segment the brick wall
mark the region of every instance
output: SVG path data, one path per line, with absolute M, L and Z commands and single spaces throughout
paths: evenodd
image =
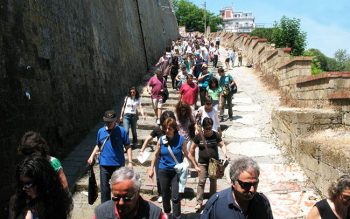
M 57 1 L 38 0 L 34 1 L 8 0 L 1 0 L 0 5 L 0 113 L 1 118 L 0 157 L 0 196 L 0 218 L 4 218 L 4 207 L 12 190 L 10 185 L 13 180 L 14 168 L 20 158 L 16 154 L 16 148 L 23 133 L 28 130 L 37 130 L 48 140 L 53 154 L 61 158 L 75 144 L 99 121 L 104 111 L 119 104 L 129 86 L 140 84 L 148 66 L 152 65 L 159 57 L 172 40 L 178 37 L 178 29 L 175 17 L 171 12 L 168 0 L 155 1 L 151 0 L 71 1 L 67 0 Z

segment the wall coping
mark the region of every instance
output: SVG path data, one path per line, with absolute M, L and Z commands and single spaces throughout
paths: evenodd
M 258 38 L 252 48 L 253 49 L 260 43 L 267 42 L 267 39 L 263 38 L 259 38 L 259 40 Z
M 313 58 L 312 57 L 296 56 L 298 57 L 294 57 L 293 59 L 286 62 L 282 64 L 278 67 L 278 71 L 279 70 L 288 66 L 289 65 L 290 65 L 295 62 L 303 61 L 307 62 L 311 62 Z
M 350 78 L 350 72 L 325 72 L 315 76 L 311 75 L 310 76 L 306 76 L 302 78 L 297 81 L 297 84 L 301 84 L 313 81 L 316 81 L 324 79 L 337 78 Z
M 271 54 L 266 57 L 267 62 L 269 60 L 274 56 L 278 54 L 278 50 L 274 50 Z
M 350 100 L 350 91 L 340 90 L 342 91 L 336 91 L 328 95 L 328 98 L 331 100 L 341 100 L 339 99 L 346 100 Z

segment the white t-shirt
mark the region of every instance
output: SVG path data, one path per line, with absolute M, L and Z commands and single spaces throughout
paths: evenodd
M 140 97 L 139 99 L 137 99 L 129 97 L 127 97 L 124 113 L 125 114 L 136 114 L 137 107 L 141 105 Z
M 198 112 L 202 112 L 201 120 L 201 124 L 203 122 L 204 118 L 206 118 L 207 117 L 212 119 L 213 121 L 213 125 L 212 130 L 217 131 L 219 127 L 220 129 L 220 124 L 217 110 L 213 109 L 215 108 L 213 106 L 212 109 L 210 112 L 206 112 L 204 107 L 206 106 L 201 106 L 198 110 Z

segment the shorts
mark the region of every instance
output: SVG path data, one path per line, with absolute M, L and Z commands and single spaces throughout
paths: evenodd
M 162 99 L 152 99 L 152 105 L 153 109 L 158 109 L 162 108 L 162 102 L 163 104 Z
M 226 62 L 230 62 L 230 58 L 226 58 L 225 61 Z

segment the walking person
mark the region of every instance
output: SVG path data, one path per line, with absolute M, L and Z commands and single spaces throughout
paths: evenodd
M 156 118 L 156 122 L 159 126 L 160 122 L 159 119 L 161 115 L 162 111 L 163 96 L 162 95 L 166 86 L 166 81 L 162 76 L 162 72 L 159 68 L 155 70 L 155 76 L 151 77 L 147 84 L 147 91 L 150 95 L 151 93 L 152 105 L 153 109 L 155 113 Z
M 213 77 L 212 73 L 208 71 L 208 67 L 207 64 L 203 64 L 202 67 L 202 71 L 199 75 L 198 79 L 198 83 L 200 98 L 201 103 L 202 107 L 204 104 L 204 100 L 206 96 L 207 90 L 208 85 L 209 87 L 209 80 Z
M 111 200 L 111 192 L 110 188 L 109 181 L 114 171 L 121 167 L 125 166 L 125 162 L 124 149 L 125 148 L 127 154 L 128 160 L 128 166 L 132 168 L 132 150 L 130 146 L 129 137 L 127 131 L 122 127 L 117 125 L 117 120 L 118 118 L 114 110 L 109 110 L 104 113 L 103 120 L 105 122 L 105 126 L 100 128 L 97 134 L 96 145 L 87 161 L 88 165 L 93 165 L 95 161 L 97 155 L 99 152 L 100 179 L 101 199 L 101 203 Z
M 225 65 L 227 70 L 231 69 L 230 68 L 230 52 L 227 47 L 225 50 Z
M 27 156 L 16 168 L 15 182 L 16 190 L 15 194 L 11 197 L 9 209 L 9 219 L 22 219 L 26 218 L 35 219 L 39 218 L 62 219 L 68 219 L 73 206 L 73 202 L 69 193 L 62 185 L 55 171 L 48 160 L 44 157 L 37 155 Z
M 322 200 L 317 202 L 311 209 L 306 219 L 350 219 L 350 175 L 343 175 L 333 182 L 331 184 L 328 189 L 328 198 Z
M 170 52 L 169 48 L 167 48 L 167 52 L 164 53 L 163 56 L 161 56 L 159 60 L 156 64 L 155 66 L 159 67 L 161 71 L 162 75 L 165 79 L 166 82 L 171 70 L 172 56 L 171 52 Z
M 63 187 L 66 191 L 69 191 L 68 182 L 66 177 L 61 163 L 58 159 L 54 157 L 49 155 L 49 147 L 46 140 L 40 135 L 40 133 L 32 131 L 28 131 L 22 136 L 20 144 L 17 149 L 18 152 L 23 155 L 27 157 L 33 155 L 39 155 L 47 159 L 50 163 L 52 167 L 55 171 Z
M 218 46 L 215 46 L 215 50 L 213 52 L 213 56 L 214 56 L 213 60 L 213 64 L 214 68 L 217 68 L 218 61 L 220 53 L 219 50 Z
M 227 158 L 227 150 L 225 145 L 222 139 L 216 132 L 212 130 L 213 122 L 212 118 L 204 118 L 202 125 L 203 133 L 199 133 L 194 137 L 193 142 L 190 149 L 190 155 L 193 156 L 197 147 L 199 148 L 197 164 L 201 170 L 198 176 L 197 197 L 196 196 L 197 201 L 197 205 L 195 206 L 195 210 L 198 211 L 202 209 L 205 184 L 208 177 L 208 172 L 209 160 L 212 158 L 219 160 L 218 145 L 224 153 L 225 158 Z M 209 178 L 210 182 L 210 195 L 212 195 L 216 192 L 217 184 L 217 180 L 215 179 Z
M 129 90 L 128 95 L 125 97 L 122 109 L 121 108 L 121 113 L 119 121 L 123 121 L 123 126 L 129 135 L 129 129 L 131 128 L 133 139 L 132 143 L 134 148 L 137 146 L 137 141 L 138 143 L 136 129 L 138 118 L 138 114 L 137 107 L 139 107 L 140 112 L 144 120 L 146 118 L 145 117 L 143 109 L 141 103 L 141 99 L 138 91 L 136 87 L 132 86 Z
M 260 169 L 256 161 L 248 157 L 242 157 L 233 161 L 230 170 L 231 187 L 230 187 L 219 192 L 210 197 L 206 204 L 200 219 L 225 219 L 229 218 L 234 219 L 241 219 L 245 218 L 254 219 L 274 219 L 269 201 L 263 193 L 257 192 L 259 181 Z
M 178 125 L 179 134 L 183 136 L 186 142 L 185 144 L 187 145 L 187 150 L 189 150 L 191 145 L 191 140 L 194 136 L 195 130 L 195 120 L 191 107 L 187 104 L 180 101 L 176 104 L 175 108 L 177 127 Z
M 198 86 L 197 84 L 193 82 L 194 78 L 195 77 L 191 74 L 188 74 L 187 77 L 187 81 L 183 84 L 182 85 L 179 92 L 179 100 L 184 103 L 189 105 L 191 108 L 194 113 L 196 103 L 197 101 L 199 90 Z
M 232 65 L 232 69 L 235 65 L 234 66 L 235 61 L 235 52 L 233 47 L 230 52 L 230 58 Z
M 220 121 L 224 121 L 224 114 L 225 106 L 227 106 L 228 110 L 229 119 L 232 120 L 233 120 L 232 102 L 233 94 L 233 87 L 235 86 L 235 82 L 230 74 L 226 74 L 223 68 L 219 68 L 218 70 L 219 78 L 219 86 L 221 87 L 222 91 L 222 102 L 220 112 Z
M 212 129 L 218 133 L 221 138 L 222 134 L 217 110 L 213 107 L 213 102 L 211 97 L 210 96 L 206 97 L 205 98 L 205 104 L 198 109 L 196 116 L 197 119 L 199 119 L 201 125 L 203 122 L 204 118 L 206 118 L 207 117 L 212 119 L 213 120 L 213 124 Z
M 242 66 L 242 52 L 240 48 L 237 53 L 238 61 L 238 66 Z
M 218 79 L 214 77 L 213 77 L 209 80 L 209 84 L 207 88 L 207 92 L 206 96 L 210 96 L 212 99 L 212 103 L 215 110 L 220 111 L 222 107 L 222 88 L 219 86 Z
M 151 202 L 144 200 L 140 194 L 141 184 L 141 179 L 139 174 L 135 172 L 132 168 L 122 167 L 114 172 L 111 178 L 110 183 L 111 190 L 112 194 L 112 200 L 110 200 L 101 204 L 95 208 L 95 213 L 92 219 L 104 219 L 108 218 L 110 219 L 114 218 L 123 219 L 166 219 L 168 218 L 166 214 L 162 212 L 161 208 L 157 206 Z
M 186 82 L 188 73 L 186 69 L 186 67 L 183 63 L 181 66 L 181 70 L 177 75 L 175 79 L 176 81 L 176 88 L 179 89 L 181 88 L 182 84 L 184 84 Z
M 173 218 L 181 218 L 181 197 L 179 193 L 179 177 L 177 173 L 174 168 L 178 161 L 180 164 L 183 160 L 183 154 L 187 159 L 191 159 L 188 156 L 188 152 L 185 143 L 184 137 L 178 134 L 176 121 L 171 118 L 167 118 L 163 124 L 166 131 L 166 135 L 161 137 L 157 144 L 157 146 L 152 159 L 151 166 L 148 172 L 149 177 L 153 178 L 154 171 L 154 167 L 157 159 L 161 160 L 160 161 L 159 168 L 159 175 L 162 192 L 163 204 L 163 208 L 165 213 L 170 214 L 171 208 L 170 199 L 171 199 L 173 211 Z M 198 167 L 193 159 L 190 160 L 193 163 L 197 171 L 200 171 L 199 167 Z M 172 152 L 177 161 L 176 162 L 171 154 Z
M 165 131 L 162 125 L 160 126 L 156 126 L 145 140 L 140 151 L 141 156 L 142 156 L 146 148 L 152 140 L 152 138 L 153 140 L 156 136 L 158 141 L 159 140 L 161 136 L 165 135 Z M 158 196 L 157 200 L 160 204 L 162 201 L 162 195 L 160 183 L 159 178 L 159 159 L 157 159 L 156 162 L 155 167 L 156 177 Z M 164 122 L 167 118 L 171 118 L 176 119 L 175 116 L 175 114 L 171 111 L 168 110 L 163 112 L 160 118 L 160 124 L 163 124 Z
M 171 78 L 172 86 L 173 90 L 176 90 L 177 88 L 176 84 L 176 80 L 175 79 L 179 71 L 179 61 L 178 56 L 173 56 L 172 61 L 170 74 Z

